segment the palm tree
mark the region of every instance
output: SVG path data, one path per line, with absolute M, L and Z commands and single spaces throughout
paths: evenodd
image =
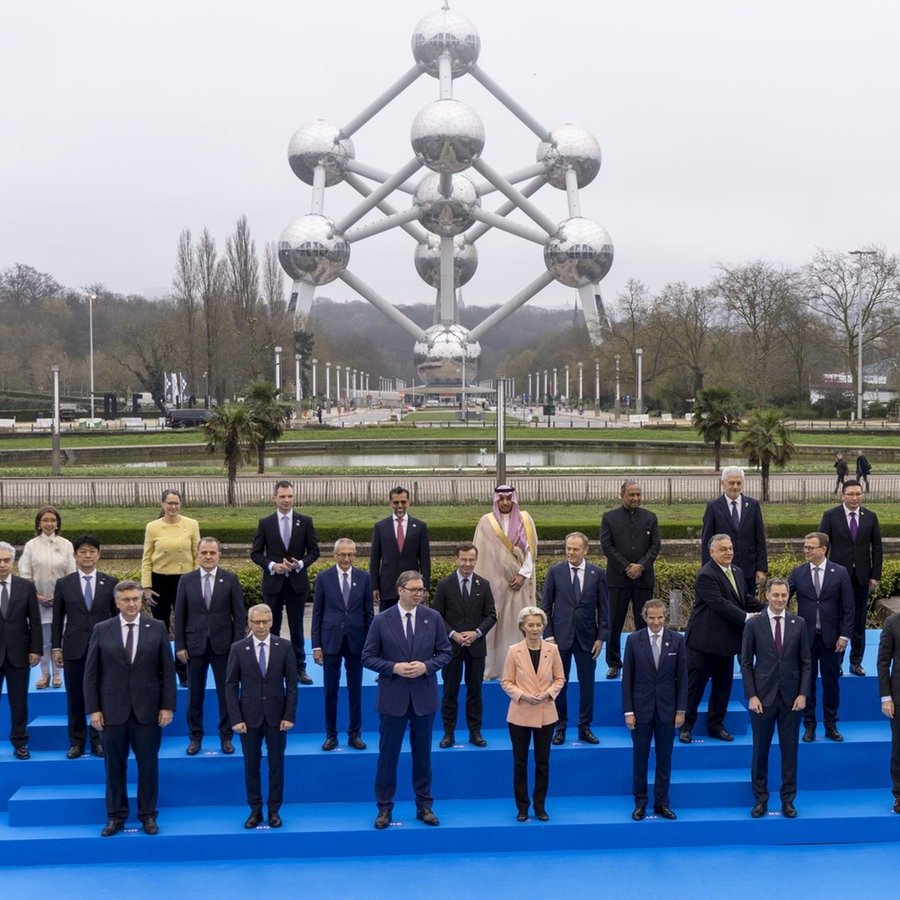
M 280 391 L 272 382 L 263 380 L 251 383 L 246 390 L 245 406 L 260 435 L 254 445 L 257 452 L 258 474 L 264 474 L 264 456 L 267 441 L 276 441 L 283 436 L 285 423 L 289 416 L 289 409 L 277 401 Z
M 256 446 L 260 438 L 258 428 L 245 407 L 227 404 L 216 409 L 214 416 L 201 425 L 207 441 L 206 451 L 210 453 L 223 452 L 228 480 L 227 506 L 235 506 L 235 484 L 239 467 L 243 465 L 251 449 Z
M 724 388 L 709 388 L 698 391 L 694 407 L 692 421 L 696 430 L 702 437 L 705 443 L 713 443 L 715 459 L 715 471 L 719 472 L 721 468 L 721 445 L 723 438 L 731 442 L 733 432 L 739 426 L 741 410 L 731 391 Z
M 753 410 L 749 416 L 746 431 L 738 444 L 739 450 L 747 455 L 749 464 L 760 467 L 762 480 L 762 500 L 766 503 L 769 499 L 769 474 L 772 463 L 781 469 L 789 462 L 796 451 L 796 447 L 791 438 L 791 428 L 782 410 L 769 408 Z

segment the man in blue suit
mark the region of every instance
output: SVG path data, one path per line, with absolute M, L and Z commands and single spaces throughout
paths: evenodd
M 776 726 L 781 757 L 781 788 L 782 814 L 787 818 L 795 818 L 797 814 L 794 804 L 797 788 L 797 766 L 800 720 L 810 685 L 811 666 L 806 624 L 802 618 L 786 612 L 790 588 L 784 579 L 771 578 L 766 585 L 767 610 L 747 622 L 744 631 L 741 652 L 741 671 L 745 696 L 748 700 L 753 736 L 753 750 L 751 766 L 751 784 L 756 803 L 751 811 L 752 818 L 759 818 L 766 814 L 769 795 L 767 784 L 769 751 Z
M 724 493 L 707 504 L 703 517 L 701 533 L 701 561 L 704 565 L 711 560 L 707 544 L 715 534 L 726 534 L 731 537 L 734 549 L 735 563 L 744 573 L 746 585 L 745 590 L 748 595 L 755 595 L 758 585 L 764 582 L 768 568 L 766 538 L 761 508 L 757 500 L 743 494 L 744 470 L 736 466 L 727 466 L 722 470 L 721 477 Z
M 816 676 L 821 671 L 823 716 L 826 738 L 839 742 L 844 739 L 837 728 L 840 689 L 839 684 L 841 656 L 852 634 L 854 621 L 854 596 L 849 574 L 845 568 L 826 559 L 829 545 L 828 536 L 821 531 L 805 535 L 803 548 L 807 562 L 793 569 L 788 580 L 790 595 L 796 595 L 799 614 L 806 622 L 811 658 L 811 679 L 803 716 L 804 729 L 803 742 L 815 742 L 816 722 Z
M 641 614 L 648 627 L 634 632 L 628 637 L 625 648 L 622 688 L 622 706 L 626 725 L 631 731 L 633 746 L 633 791 L 635 803 L 632 818 L 637 821 L 644 819 L 649 796 L 647 777 L 651 743 L 655 744 L 656 759 L 654 793 L 654 812 L 665 819 L 674 820 L 676 816 L 669 806 L 669 793 L 672 753 L 676 731 L 684 722 L 687 700 L 687 656 L 683 636 L 665 627 L 666 607 L 662 600 L 652 599 L 645 603 Z
M 416 797 L 417 819 L 428 825 L 440 825 L 432 809 L 431 780 L 431 749 L 433 720 L 438 707 L 437 672 L 449 662 L 452 654 L 443 620 L 436 612 L 420 605 L 428 593 L 420 572 L 408 571 L 400 574 L 397 581 L 398 604 L 374 616 L 363 650 L 363 665 L 379 674 L 376 707 L 381 717 L 379 751 L 375 782 L 376 801 L 379 811 L 374 824 L 379 831 L 390 825 L 397 778 L 397 766 L 404 737 L 409 726 L 412 763 L 412 781 Z
M 568 534 L 565 541 L 566 561 L 552 566 L 547 572 L 540 604 L 549 621 L 543 637 L 557 644 L 567 681 L 556 699 L 558 718 L 552 744 L 561 745 L 565 740 L 567 721 L 567 687 L 573 656 L 575 660 L 580 696 L 578 726 L 578 739 L 589 744 L 600 743 L 591 730 L 594 709 L 594 696 L 596 661 L 607 637 L 608 625 L 608 592 L 605 572 L 601 568 L 586 561 L 589 545 L 588 539 L 582 532 Z
M 187 717 L 190 739 L 185 753 L 192 756 L 200 752 L 203 735 L 203 709 L 208 671 L 212 668 L 219 709 L 218 733 L 223 752 L 230 755 L 234 750 L 228 716 L 225 681 L 228 655 L 232 644 L 244 638 L 246 621 L 243 595 L 237 575 L 219 567 L 221 552 L 219 541 L 213 537 L 203 537 L 198 544 L 199 568 L 184 575 L 179 581 L 176 597 L 173 628 L 176 657 L 188 666 L 188 708 Z
M 269 788 L 267 801 L 268 825 L 276 829 L 284 823 L 279 813 L 283 798 L 286 732 L 295 726 L 297 704 L 297 673 L 293 648 L 288 642 L 271 633 L 273 617 L 271 608 L 266 604 L 256 604 L 250 609 L 248 618 L 251 634 L 246 638 L 233 644 L 229 653 L 226 678 L 228 711 L 233 731 L 240 735 L 244 758 L 245 780 L 248 801 L 251 811 L 244 824 L 247 829 L 256 828 L 262 821 L 261 760 L 262 743 L 265 739 L 268 760 Z
M 339 538 L 333 547 L 336 565 L 318 574 L 315 581 L 311 633 L 314 663 L 324 667 L 326 738 L 321 748 L 326 752 L 337 748 L 337 711 L 341 661 L 345 667 L 349 704 L 348 746 L 363 751 L 367 746 L 361 738 L 361 721 L 362 648 L 373 617 L 373 595 L 369 573 L 353 566 L 356 555 L 356 544 L 348 538 Z

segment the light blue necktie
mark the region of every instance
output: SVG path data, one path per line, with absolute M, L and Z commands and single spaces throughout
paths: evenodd
M 92 608 L 93 599 L 92 586 L 92 576 L 87 575 L 83 576 L 84 582 L 84 589 L 83 594 L 86 607 L 89 612 Z

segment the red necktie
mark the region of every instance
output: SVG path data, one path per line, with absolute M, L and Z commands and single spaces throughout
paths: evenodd
M 404 540 L 403 519 L 399 517 L 397 519 L 397 538 L 398 550 L 402 552 L 404 544 Z

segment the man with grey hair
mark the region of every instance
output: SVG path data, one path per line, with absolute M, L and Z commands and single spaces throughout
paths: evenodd
M 768 566 L 765 529 L 760 505 L 756 499 L 743 495 L 744 470 L 737 466 L 726 466 L 720 475 L 724 493 L 714 500 L 708 502 L 703 517 L 701 533 L 701 563 L 705 566 L 710 560 L 708 545 L 710 538 L 717 534 L 726 534 L 731 537 L 736 565 L 742 569 L 746 581 L 745 589 L 747 594 L 755 595 L 758 585 L 764 583 Z
M 10 543 L 0 542 L 0 689 L 6 679 L 11 721 L 10 739 L 16 758 L 26 761 L 30 756 L 27 743 L 29 669 L 39 663 L 43 648 L 43 640 L 40 610 L 34 585 L 26 579 L 12 575 L 16 550 Z

